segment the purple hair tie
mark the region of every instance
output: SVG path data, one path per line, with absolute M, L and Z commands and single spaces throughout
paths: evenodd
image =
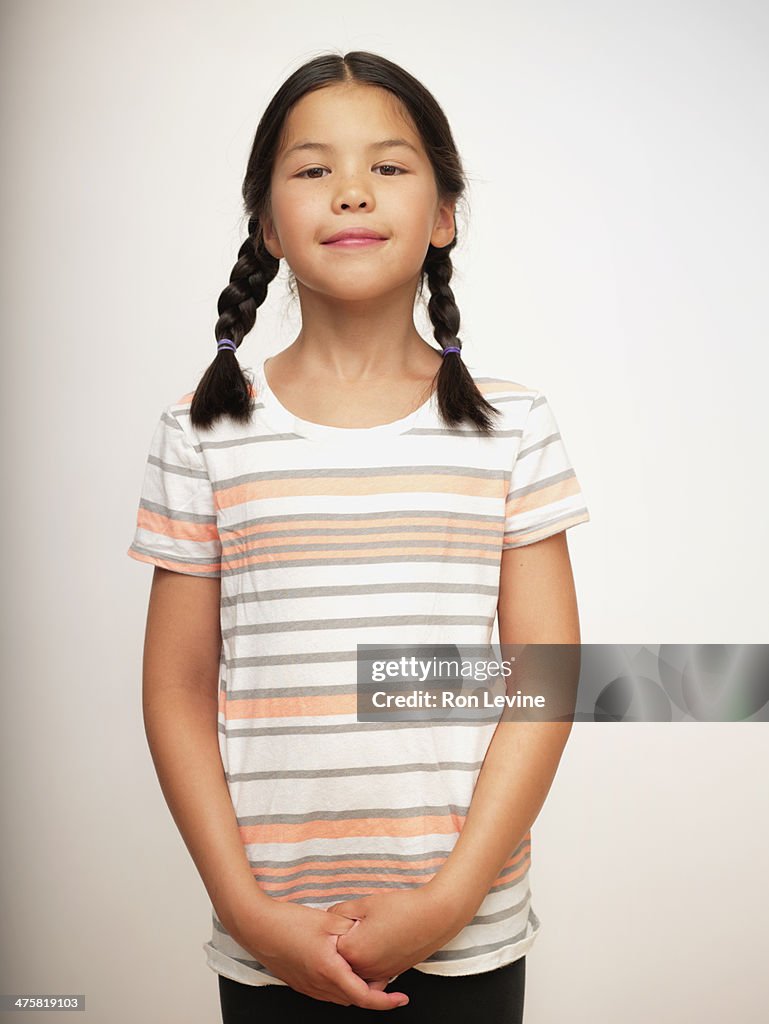
M 222 339 L 218 341 L 217 352 L 225 349 L 229 349 L 234 352 L 238 349 L 233 340 L 229 339 Z
M 457 347 L 448 347 L 443 349 L 443 356 L 450 352 L 454 352 L 461 353 L 461 349 Z

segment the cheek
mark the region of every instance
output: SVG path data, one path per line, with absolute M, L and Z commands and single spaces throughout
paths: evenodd
M 401 227 L 415 246 L 427 244 L 433 231 L 436 214 L 432 200 L 420 193 L 419 193 L 408 198 L 399 212 L 399 218 Z M 408 211 L 408 215 L 404 217 L 404 211 Z
M 276 226 L 283 242 L 290 244 L 292 240 L 303 240 L 307 234 L 311 234 L 316 230 L 319 222 L 318 218 L 317 201 L 300 194 L 284 193 L 273 199 L 273 210 Z

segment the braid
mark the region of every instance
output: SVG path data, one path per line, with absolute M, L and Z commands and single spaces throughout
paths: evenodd
M 443 356 L 441 368 L 437 376 L 437 393 L 440 411 L 444 421 L 453 426 L 467 419 L 475 423 L 483 434 L 490 434 L 493 429 L 492 415 L 499 415 L 499 410 L 488 402 L 481 393 L 461 357 L 461 353 L 452 352 Z M 427 308 L 434 329 L 433 333 L 442 349 L 462 346 L 459 336 L 460 314 L 450 285 L 453 269 L 450 253 L 456 243 L 456 239 L 441 249 L 430 245 L 423 267 L 431 295 Z
M 428 312 L 434 328 L 434 336 L 443 348 L 454 344 L 461 346 L 458 337 L 460 315 L 453 292 L 449 285 L 453 272 L 453 266 L 449 251 L 450 246 L 435 248 L 430 244 L 424 266 L 431 295 L 428 304 Z
M 229 337 L 237 348 L 255 323 L 257 309 L 265 302 L 270 283 L 278 273 L 280 261 L 271 255 L 264 245 L 258 217 L 251 217 L 248 223 L 249 233 L 238 253 L 238 258 L 232 270 L 229 283 L 221 293 L 217 306 L 219 316 L 215 328 L 216 341 Z M 220 348 L 204 374 L 195 392 L 190 409 L 190 423 L 199 428 L 208 428 L 220 415 L 229 414 L 236 422 L 249 423 L 252 407 L 250 393 L 251 381 L 244 372 L 232 348 Z

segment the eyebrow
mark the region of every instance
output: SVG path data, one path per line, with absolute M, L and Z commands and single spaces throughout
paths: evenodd
M 283 155 L 282 159 L 286 159 L 292 153 L 298 151 L 306 151 L 315 150 L 323 152 L 332 152 L 334 147 L 330 145 L 318 142 L 308 140 L 297 143 L 289 148 Z M 409 142 L 402 138 L 391 138 L 369 144 L 369 150 L 378 150 L 396 147 L 404 147 L 409 149 L 419 156 L 419 151 Z

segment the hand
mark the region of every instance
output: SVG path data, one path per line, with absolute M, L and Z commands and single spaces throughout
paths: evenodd
M 461 908 L 449 906 L 445 895 L 428 885 L 409 890 L 393 890 L 335 904 L 325 911 L 353 919 L 353 927 L 338 936 L 337 950 L 361 978 L 371 980 L 391 979 L 424 960 L 456 935 L 466 923 Z
M 295 990 L 313 998 L 343 1005 L 354 1005 L 369 1009 L 388 1010 L 408 1002 L 408 997 L 402 992 L 383 992 L 388 981 L 378 981 L 370 985 L 355 973 L 347 961 L 337 950 L 338 939 L 355 926 L 355 922 L 340 915 L 294 903 L 273 900 L 267 904 L 260 903 L 257 911 L 247 917 L 241 913 L 232 937 L 275 975 Z

